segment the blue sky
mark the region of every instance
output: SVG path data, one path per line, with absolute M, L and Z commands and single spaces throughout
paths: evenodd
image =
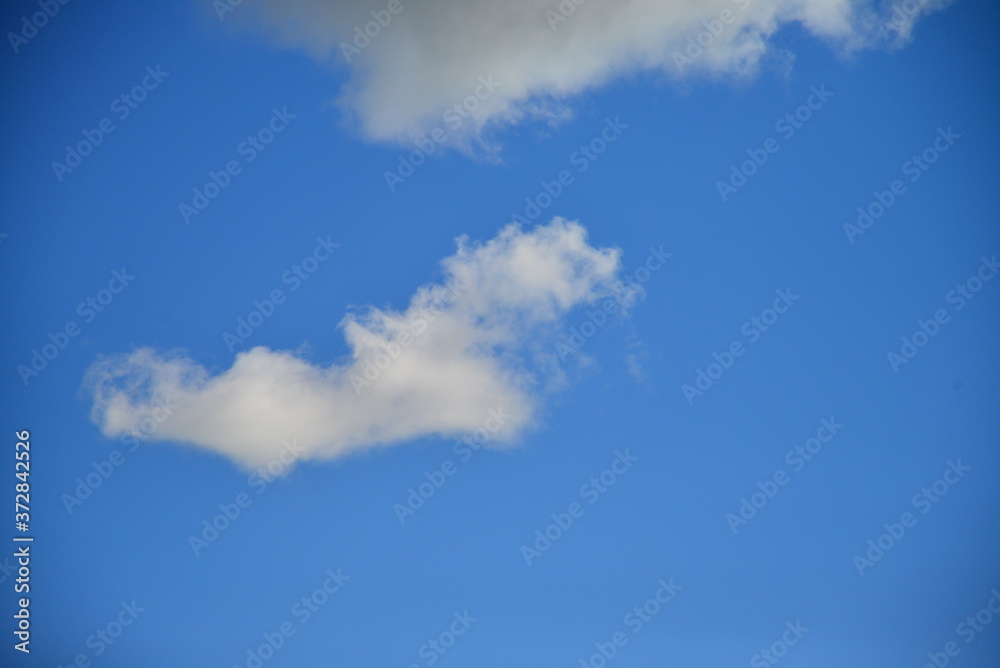
M 248 3 L 219 19 L 211 3 L 129 7 L 71 2 L 5 55 L 4 192 L 0 264 L 7 317 L 2 354 L 6 434 L 31 430 L 31 654 L 13 650 L 13 542 L 4 551 L 5 666 L 97 666 L 252 666 L 262 644 L 278 645 L 264 666 L 862 666 L 995 666 L 1000 654 L 1000 603 L 996 332 L 1000 329 L 996 174 L 997 6 L 973 1 L 930 7 L 883 40 L 878 28 L 837 22 L 845 3 L 812 0 L 803 19 L 782 0 L 750 6 L 720 2 L 693 16 L 666 2 L 640 17 L 616 3 L 582 6 L 551 30 L 541 3 L 500 18 L 473 2 L 454 20 L 495 26 L 493 42 L 454 32 L 440 5 L 405 4 L 350 66 L 339 46 L 380 2 L 322 12 L 319 3 Z M 723 33 L 680 74 L 672 56 L 724 8 L 746 24 Z M 386 178 L 440 127 L 433 154 L 391 189 Z M 20 1 L 3 13 L 5 32 L 18 31 L 39 5 Z M 54 167 L 86 134 L 101 141 L 69 171 Z M 476 110 L 450 124 L 442 110 L 477 94 Z M 184 215 L 214 175 L 223 185 L 197 214 Z M 364 376 L 364 361 L 388 352 L 386 369 Z M 858 207 L 875 213 L 885 210 L 858 232 Z

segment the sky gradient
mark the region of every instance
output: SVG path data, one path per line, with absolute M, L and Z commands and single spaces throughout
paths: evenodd
M 548 4 L 534 3 L 531 25 L 476 14 L 492 31 L 461 32 L 434 3 L 407 2 L 348 68 L 340 42 L 350 41 L 360 9 L 312 9 L 248 1 L 220 19 L 211 3 L 127 6 L 70 2 L 2 60 L 6 86 L 0 274 L 8 316 L 2 350 L 5 433 L 31 430 L 32 654 L 13 650 L 13 542 L 0 556 L 5 619 L 0 665 L 69 667 L 80 654 L 95 667 L 251 666 L 261 645 L 278 646 L 261 666 L 694 667 L 745 666 L 919 668 L 952 649 L 947 666 L 989 668 L 1000 660 L 1000 529 L 997 389 L 1000 306 L 996 117 L 999 8 L 968 0 L 922 15 L 879 44 L 877 27 L 861 38 L 837 21 L 839 2 L 807 2 L 809 17 L 789 16 L 791 2 L 722 3 L 695 17 L 672 2 L 612 22 L 618 3 L 584 4 L 552 28 Z M 738 20 L 680 72 L 673 55 L 725 8 Z M 363 366 L 406 332 L 419 339 L 372 379 Z M 0 17 L 8 33 L 39 5 L 16 1 Z M 96 144 L 79 161 L 66 153 L 81 142 Z

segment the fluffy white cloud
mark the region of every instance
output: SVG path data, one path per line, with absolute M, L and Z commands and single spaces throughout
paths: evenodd
M 350 75 L 338 99 L 343 109 L 358 120 L 362 132 L 371 139 L 407 142 L 439 126 L 448 131 L 448 141 L 461 146 L 482 139 L 483 129 L 538 116 L 556 119 L 565 116 L 567 98 L 621 75 L 652 69 L 676 78 L 694 73 L 742 76 L 752 74 L 768 50 L 771 37 L 786 24 L 797 23 L 815 36 L 847 51 L 870 46 L 895 46 L 909 38 L 913 23 L 923 14 L 944 4 L 949 0 L 621 0 L 354 0 L 347 2 L 310 0 L 246 0 L 224 19 L 261 31 L 284 46 L 304 49 L 319 60 L 346 63 Z M 455 128 L 450 124 L 457 116 L 443 117 L 447 109 L 477 93 L 484 99 L 469 102 L 476 109 Z M 480 78 L 492 75 L 501 85 L 490 92 L 480 86 Z
M 244 466 L 261 466 L 279 457 L 284 441 L 294 439 L 306 458 L 330 459 L 354 450 L 395 443 L 427 435 L 465 435 L 496 424 L 496 413 L 503 413 L 503 427 L 494 438 L 509 440 L 532 422 L 545 388 L 560 373 L 550 352 L 563 318 L 572 308 L 612 295 L 627 306 L 638 289 L 622 283 L 619 249 L 591 247 L 581 225 L 559 219 L 526 232 L 511 224 L 486 244 L 472 244 L 460 237 L 457 252 L 441 262 L 445 280 L 419 288 L 403 312 L 372 308 L 341 321 L 353 358 L 341 364 L 318 367 L 288 352 L 259 347 L 238 355 L 232 367 L 215 377 L 195 362 L 182 356 L 165 356 L 148 349 L 98 360 L 90 369 L 86 383 L 94 398 L 92 417 L 106 436 L 117 437 L 145 421 L 158 424 L 151 438 L 185 442 L 226 455 Z

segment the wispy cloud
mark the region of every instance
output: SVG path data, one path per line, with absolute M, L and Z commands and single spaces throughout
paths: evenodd
M 315 365 L 290 352 L 258 347 L 237 356 L 231 368 L 215 376 L 190 358 L 143 349 L 98 360 L 88 372 L 86 384 L 94 400 L 92 417 L 107 437 L 116 437 L 155 412 L 167 400 L 178 409 L 150 438 L 188 443 L 222 454 L 247 467 L 263 465 L 277 457 L 285 440 L 293 437 L 305 452 L 299 459 L 330 459 L 354 451 L 429 435 L 460 436 L 481 427 L 488 409 L 501 409 L 511 416 L 497 439 L 511 439 L 533 422 L 550 381 L 559 375 L 558 363 L 550 349 L 566 314 L 573 308 L 612 295 L 627 304 L 639 288 L 623 283 L 619 249 L 591 247 L 584 227 L 558 218 L 529 232 L 510 224 L 485 244 L 457 238 L 457 252 L 441 262 L 443 281 L 419 287 L 403 312 L 372 307 L 343 319 L 340 325 L 352 353 L 350 359 L 328 366 Z
M 554 122 L 567 116 L 570 97 L 624 75 L 653 70 L 678 78 L 693 75 L 753 75 L 766 55 L 775 49 L 770 39 L 784 26 L 797 24 L 816 37 L 843 51 L 897 45 L 910 38 L 913 24 L 927 12 L 947 4 L 948 0 L 791 0 L 438 0 L 360 0 L 354 3 L 313 0 L 245 0 L 227 21 L 260 32 L 285 47 L 303 49 L 320 61 L 341 63 L 350 73 L 337 99 L 346 113 L 356 119 L 364 135 L 373 140 L 409 143 L 439 123 L 445 110 L 470 95 L 480 76 L 490 75 L 503 84 L 474 110 L 471 118 L 451 140 L 460 145 L 482 140 L 484 130 L 538 116 Z M 795 54 L 782 54 L 785 64 Z

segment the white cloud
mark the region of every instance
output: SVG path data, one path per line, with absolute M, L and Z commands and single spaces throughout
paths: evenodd
M 258 347 L 237 356 L 232 368 L 214 376 L 197 363 L 182 356 L 165 356 L 148 349 L 101 359 L 89 371 L 86 383 L 94 399 L 92 417 L 107 437 L 116 437 L 147 420 L 159 422 L 150 438 L 186 442 L 227 456 L 246 467 L 260 466 L 278 458 L 284 441 L 295 439 L 307 459 L 331 459 L 352 451 L 433 435 L 463 436 L 485 426 L 490 409 L 509 415 L 498 437 L 511 439 L 534 421 L 545 388 L 560 380 L 551 350 L 563 319 L 570 309 L 613 294 L 627 304 L 637 291 L 620 280 L 620 250 L 590 246 L 582 225 L 558 219 L 527 232 L 511 224 L 486 244 L 471 244 L 464 237 L 457 240 L 457 252 L 441 262 L 445 280 L 418 288 L 404 312 L 370 308 L 359 315 L 348 316 L 341 322 L 352 359 L 330 366 L 317 366 L 289 352 Z M 173 413 L 164 421 L 164 405 Z
M 751 76 L 771 48 L 770 38 L 785 25 L 797 23 L 812 35 L 846 51 L 872 46 L 894 46 L 910 38 L 913 23 L 922 15 L 945 4 L 948 0 L 631 0 L 398 0 L 398 14 L 389 13 L 390 0 L 323 1 L 315 0 L 246 0 L 225 19 L 262 32 L 282 45 L 305 50 L 318 60 L 346 64 L 350 75 L 338 98 L 341 107 L 359 122 L 362 132 L 372 140 L 407 142 L 438 126 L 450 130 L 449 141 L 462 146 L 482 138 L 482 130 L 533 117 L 564 118 L 568 98 L 618 77 L 642 71 L 660 71 L 674 78 L 694 74 Z M 492 75 L 503 85 L 482 102 L 468 120 L 453 130 L 441 122 L 444 111 L 474 93 L 480 76 Z M 701 38 L 706 47 L 689 62 L 677 62 L 692 40 L 711 27 Z

